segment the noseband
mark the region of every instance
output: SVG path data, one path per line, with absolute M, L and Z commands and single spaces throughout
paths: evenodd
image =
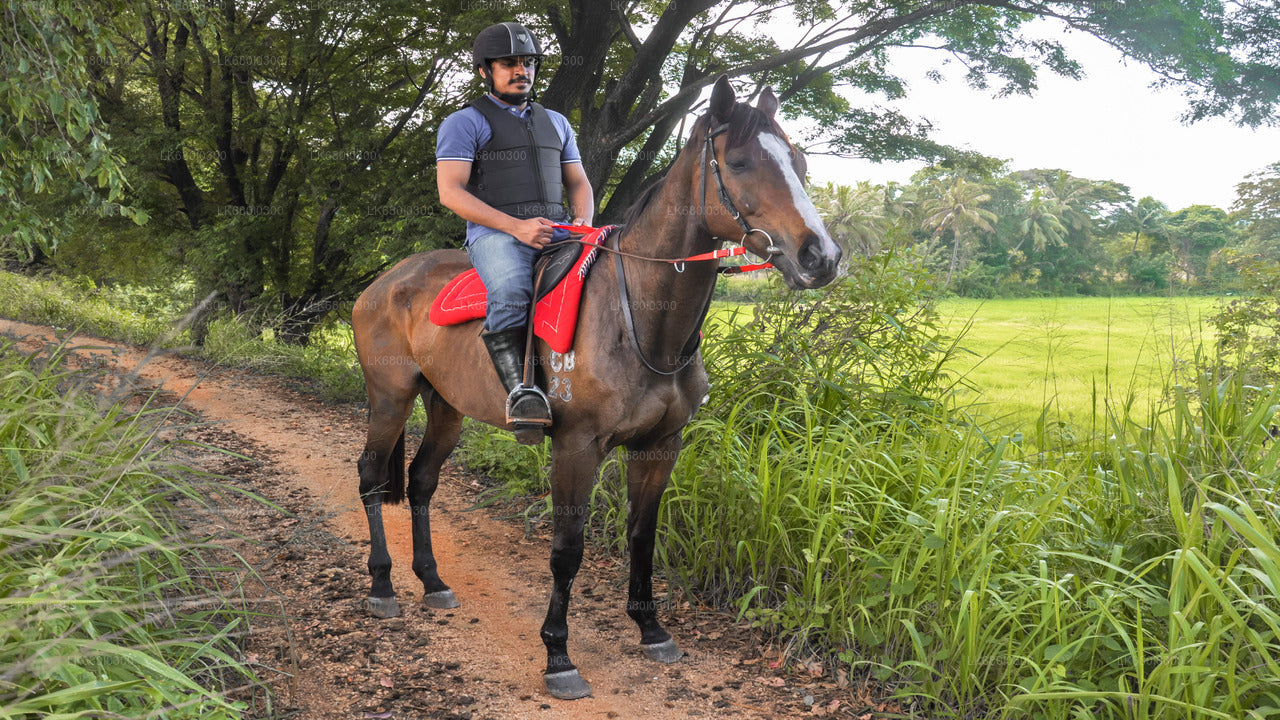
M 726 132 L 731 125 L 727 122 L 714 128 L 708 127 L 702 151 L 704 168 L 709 166 L 715 179 L 720 201 L 743 230 L 743 234 L 738 244 L 744 245 L 747 237 L 753 233 L 763 234 L 768 243 L 765 252 L 770 256 L 782 253 L 782 249 L 776 246 L 772 237 L 767 231 L 751 227 L 736 206 L 729 194 L 723 180 L 719 164 L 715 156 L 713 141 L 715 137 Z M 715 240 L 725 241 L 711 232 L 706 219 L 706 186 L 704 170 L 700 191 L 700 217 L 703 225 Z

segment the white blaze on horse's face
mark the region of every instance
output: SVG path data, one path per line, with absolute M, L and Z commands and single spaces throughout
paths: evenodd
M 757 137 L 757 141 L 761 147 L 777 166 L 791 193 L 793 205 L 801 216 L 808 230 L 819 239 L 821 253 L 826 257 L 839 257 L 840 250 L 825 228 L 814 205 L 804 188 L 793 166 L 789 146 L 786 141 L 774 134 L 762 130 Z

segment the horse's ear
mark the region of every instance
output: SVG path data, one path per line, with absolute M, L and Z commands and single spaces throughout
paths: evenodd
M 729 120 L 736 101 L 736 95 L 726 75 L 720 75 L 714 86 L 710 103 L 710 113 L 713 118 L 722 123 Z
M 779 106 L 779 102 L 771 87 L 766 86 L 763 90 L 757 102 L 757 108 L 771 118 L 773 118 Z

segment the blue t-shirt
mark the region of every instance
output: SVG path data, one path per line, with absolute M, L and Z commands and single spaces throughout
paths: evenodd
M 480 111 L 468 106 L 447 116 L 438 128 L 436 155 L 437 162 L 452 160 L 474 162 L 479 150 L 491 140 L 492 132 L 488 122 Z M 547 115 L 563 143 L 561 164 L 581 163 L 581 158 L 574 134 L 566 117 L 554 110 L 546 109 Z M 470 244 L 476 237 L 496 231 L 490 228 L 467 221 L 466 243 Z M 486 94 L 486 98 L 517 117 L 525 118 L 531 110 L 527 105 L 523 112 Z M 561 240 L 569 236 L 568 231 L 556 229 L 553 233 L 552 241 Z

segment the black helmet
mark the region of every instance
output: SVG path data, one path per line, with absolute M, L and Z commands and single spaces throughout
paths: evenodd
M 544 55 L 536 37 L 522 24 L 514 22 L 505 22 L 487 27 L 478 34 L 473 45 L 473 67 L 478 68 L 484 66 L 488 60 L 505 57 L 524 56 L 533 56 L 540 62 Z

